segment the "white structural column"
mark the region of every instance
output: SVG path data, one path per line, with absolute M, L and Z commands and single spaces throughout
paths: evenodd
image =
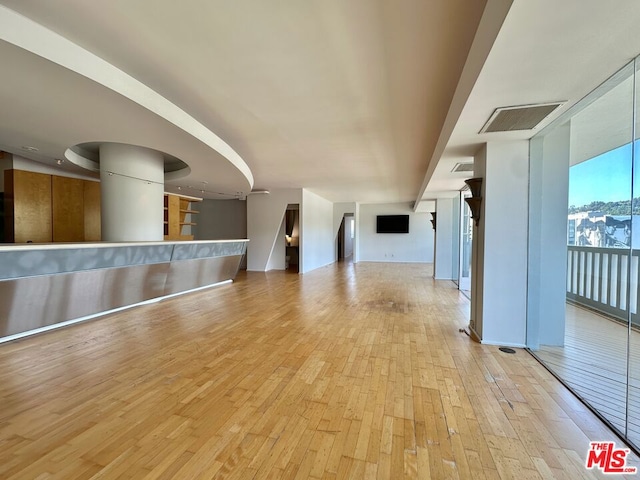
M 434 279 L 452 280 L 457 279 L 458 274 L 457 270 L 459 245 L 459 223 L 457 219 L 458 215 L 459 201 L 457 193 L 455 198 L 440 198 L 436 200 L 436 212 L 437 216 L 435 237 L 434 260 Z
M 483 177 L 481 216 L 479 226 L 474 228 L 472 262 L 471 319 L 470 326 L 474 333 L 483 343 L 516 346 L 524 346 L 526 341 L 527 283 L 528 164 L 529 141 L 487 143 L 476 155 L 474 165 L 475 177 Z
M 529 281 L 527 335 L 527 346 L 535 350 L 541 345 L 559 346 L 564 345 L 566 298 L 567 244 L 567 212 L 569 184 L 570 146 L 570 121 L 543 137 L 539 137 L 531 140 L 530 199 L 531 204 L 529 223 Z
M 164 176 L 164 159 L 162 153 L 143 147 L 114 143 L 105 143 L 100 146 L 101 208 L 102 240 L 115 242 L 122 241 L 162 241 L 164 237 L 163 216 Z

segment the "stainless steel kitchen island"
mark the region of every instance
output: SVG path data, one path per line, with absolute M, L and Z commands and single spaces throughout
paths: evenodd
M 173 242 L 71 243 L 0 245 L 0 341 L 5 341 L 131 306 L 144 302 L 215 285 L 234 280 L 249 240 L 233 240 Z

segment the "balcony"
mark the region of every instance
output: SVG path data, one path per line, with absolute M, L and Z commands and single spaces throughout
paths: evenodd
M 563 347 L 542 346 L 534 353 L 556 374 L 615 427 L 636 445 L 640 445 L 640 320 L 637 313 L 640 251 L 624 249 L 569 246 L 567 266 L 567 298 L 565 332 L 565 343 Z M 633 322 L 629 327 L 628 318 Z
M 636 326 L 640 326 L 640 320 L 637 313 L 638 297 L 638 282 L 640 250 L 633 250 L 617 248 L 603 248 L 572 246 L 568 246 L 567 275 L 567 299 L 579 305 L 584 306 L 626 323 L 631 313 L 631 322 Z

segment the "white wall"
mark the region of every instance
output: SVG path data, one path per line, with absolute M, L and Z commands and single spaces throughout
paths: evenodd
M 436 206 L 437 220 L 435 236 L 435 245 L 434 278 L 442 280 L 452 280 L 457 278 L 458 272 L 454 265 L 457 265 L 456 258 L 458 250 L 456 246 L 458 242 L 457 234 L 456 203 L 459 203 L 459 197 L 454 198 L 440 198 L 436 200 Z
M 567 239 L 567 222 L 566 207 L 568 203 L 570 148 L 571 129 L 569 121 L 546 136 L 531 140 L 530 176 L 529 241 L 527 334 L 527 346 L 535 350 L 541 345 L 563 346 L 564 342 L 565 326 L 566 293 Z
M 65 177 L 82 179 L 95 181 L 99 181 L 98 175 L 92 175 L 74 172 L 61 168 L 59 168 L 31 160 L 17 155 L 13 155 L 13 165 L 13 169 L 60 176 Z M 74 166 L 73 168 L 79 168 Z
M 410 203 L 396 203 L 392 204 L 359 204 L 359 214 L 356 223 L 356 245 L 359 245 L 359 256 L 358 261 L 387 262 L 404 262 L 431 263 L 434 259 L 434 240 L 433 229 L 430 221 L 431 215 L 426 212 L 413 212 Z M 376 215 L 394 215 L 396 214 L 408 214 L 410 218 L 409 234 L 376 234 Z
M 94 176 L 71 172 L 61 168 L 58 168 L 44 164 L 16 155 L 5 152 L 4 154 L 4 158 L 0 159 L 0 192 L 4 192 L 4 171 L 8 169 L 13 169 L 32 172 L 41 173 L 52 175 L 56 175 L 64 177 L 76 178 L 93 181 L 99 181 L 99 179 Z
M 334 212 L 333 203 L 303 188 L 300 218 L 301 233 L 300 250 L 300 261 L 299 272 L 304 273 L 335 262 L 335 236 L 333 227 L 334 223 Z
M 286 264 L 286 223 L 284 217 L 282 222 L 271 252 L 267 266 L 267 271 L 274 270 L 285 270 Z
M 360 252 L 361 248 L 360 243 L 360 204 L 356 202 L 355 215 L 355 229 L 353 251 L 353 262 L 356 263 L 360 261 Z
M 528 166 L 529 141 L 524 141 L 487 143 L 485 151 L 486 157 L 484 168 L 484 174 L 482 212 L 479 228 L 474 229 L 474 242 L 479 241 L 478 249 L 474 248 L 474 269 L 471 275 L 480 277 L 482 285 L 480 295 L 472 290 L 472 301 L 475 305 L 475 330 L 483 343 L 503 345 L 524 346 L 526 341 L 528 210 Z M 479 155 L 476 160 L 481 165 L 483 155 Z
M 452 245 L 452 253 L 451 262 L 453 275 L 452 277 L 456 282 L 459 280 L 460 270 L 461 224 L 461 214 L 462 216 L 460 201 L 460 192 L 457 192 L 456 196 L 453 200 L 453 229 L 451 241 Z
M 270 194 L 256 194 L 247 196 L 247 237 L 250 241 L 248 245 L 247 262 L 247 270 L 254 271 L 266 271 L 273 248 L 278 236 L 284 215 L 288 204 L 302 204 L 302 189 L 273 189 Z

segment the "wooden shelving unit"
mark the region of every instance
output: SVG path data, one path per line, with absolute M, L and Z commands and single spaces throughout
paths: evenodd
M 193 234 L 183 234 L 183 227 L 196 225 L 188 215 L 198 214 L 199 212 L 191 208 L 192 202 L 201 202 L 201 198 L 172 194 L 166 193 L 164 197 L 164 239 L 173 241 L 178 240 L 193 240 Z

